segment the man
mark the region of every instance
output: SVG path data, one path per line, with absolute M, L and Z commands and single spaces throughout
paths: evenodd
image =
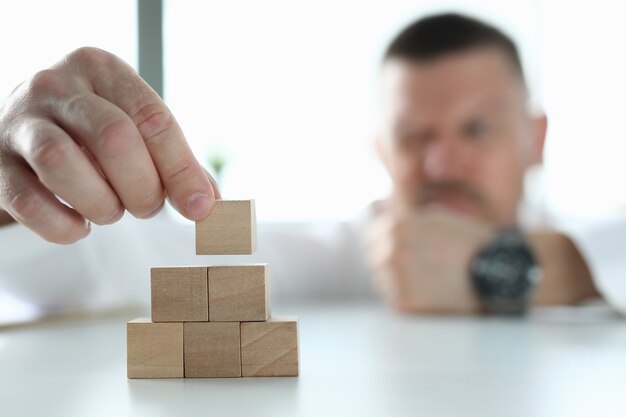
M 547 121 L 545 115 L 531 113 L 520 58 L 512 41 L 496 29 L 477 21 L 456 15 L 444 15 L 423 19 L 406 28 L 389 46 L 383 64 L 382 128 L 377 144 L 381 158 L 394 181 L 394 198 L 382 211 L 370 235 L 370 256 L 382 290 L 392 304 L 403 310 L 426 311 L 475 312 L 484 308 L 470 276 L 470 262 L 495 234 L 497 228 L 517 226 L 524 174 L 529 167 L 541 163 Z M 532 301 L 538 304 L 572 304 L 598 295 L 588 269 L 577 249 L 568 237 L 555 231 L 541 230 L 527 234 L 528 244 L 543 268 L 543 281 L 537 288 Z
M 486 310 L 497 312 L 523 311 L 530 302 L 541 304 L 571 304 L 599 295 L 596 280 L 574 242 L 561 232 L 544 230 L 521 233 L 517 228 L 523 176 L 528 167 L 540 163 L 546 128 L 546 116 L 530 114 L 523 72 L 515 45 L 497 29 L 460 15 L 440 15 L 423 19 L 406 28 L 389 46 L 383 63 L 381 131 L 375 145 L 394 183 L 393 197 L 374 206 L 374 215 L 367 232 L 368 258 L 382 293 L 392 306 L 403 311 L 471 313 Z M 219 191 L 191 154 L 179 128 L 166 106 L 126 64 L 106 52 L 85 47 L 72 53 L 53 68 L 42 71 L 14 92 L 0 113 L 0 207 L 5 210 L 4 222 L 18 221 L 53 243 L 71 243 L 88 236 L 91 222 L 102 225 L 115 223 L 127 210 L 140 219 L 153 216 L 162 207 L 166 194 L 178 212 L 193 220 L 207 216 Z M 346 256 L 334 246 L 317 263 L 314 251 L 298 251 L 300 270 L 308 271 L 305 265 L 331 265 L 329 272 L 312 274 L 309 283 L 323 276 L 363 276 L 353 256 Z M 604 294 L 617 308 L 625 308 L 622 281 L 616 282 L 614 277 L 604 281 Z M 284 255 L 294 240 L 277 239 L 283 253 L 259 258 L 279 265 L 293 259 Z M 20 274 L 31 277 L 25 261 L 0 272 L 0 277 Z M 5 279 L 5 287 L 19 286 L 17 279 Z M 36 292 L 22 287 L 16 292 L 30 296 Z M 77 276 L 94 275 L 69 271 L 63 277 Z M 341 240 L 348 246 L 356 247 L 353 237 Z M 90 292 L 87 284 L 74 299 Z M 45 259 L 62 259 L 56 254 Z M 62 254 L 69 259 L 71 250 Z

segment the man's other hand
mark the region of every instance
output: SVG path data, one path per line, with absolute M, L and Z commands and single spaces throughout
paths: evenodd
M 377 205 L 366 232 L 366 243 L 369 262 L 374 274 L 377 287 L 392 307 L 403 312 L 436 313 L 472 313 L 481 311 L 481 306 L 474 292 L 469 275 L 469 265 L 474 255 L 488 242 L 494 231 L 491 226 L 453 213 L 431 210 L 419 211 L 396 207 L 389 201 Z
M 38 73 L 15 89 L 0 110 L 0 209 L 47 240 L 58 243 L 72 243 L 88 235 L 91 221 L 97 224 L 111 224 L 120 219 L 127 210 L 136 217 L 147 218 L 155 215 L 162 207 L 166 196 L 179 212 L 193 221 L 208 216 L 219 193 L 216 183 L 207 175 L 193 155 L 177 122 L 162 100 L 130 66 L 114 55 L 96 48 L 81 48 L 71 53 L 54 66 Z

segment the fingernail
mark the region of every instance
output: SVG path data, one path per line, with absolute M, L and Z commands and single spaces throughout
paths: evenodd
M 150 213 L 147 215 L 140 218 L 144 219 L 150 219 L 154 217 L 163 209 L 164 205 L 164 201 L 162 201 L 160 205 L 154 210 Z
M 187 204 L 186 212 L 188 217 L 194 220 L 199 220 L 207 216 L 209 212 L 211 204 L 211 200 L 207 194 L 197 193 L 192 196 L 189 200 Z
M 125 212 L 125 208 L 124 207 L 120 207 L 110 218 L 103 222 L 104 225 L 107 225 L 112 224 L 116 222 L 122 218 Z

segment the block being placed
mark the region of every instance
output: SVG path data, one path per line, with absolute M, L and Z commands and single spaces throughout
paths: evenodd
M 241 377 L 240 326 L 238 322 L 215 323 L 211 322 L 185 322 L 184 327 L 184 361 L 185 377 Z
M 253 265 L 221 266 L 212 266 L 208 268 L 209 294 L 209 321 L 266 321 L 270 316 L 270 303 L 268 279 L 268 264 L 255 264 Z
M 146 318 L 138 318 L 127 323 L 127 378 L 180 378 L 184 377 L 183 356 L 183 323 L 154 323 Z
M 208 321 L 208 290 L 207 267 L 160 267 L 151 269 L 151 290 L 152 322 L 158 322 L 207 321 Z
M 272 318 L 267 322 L 241 322 L 241 348 L 242 376 L 246 377 L 259 376 L 295 376 L 299 375 L 298 349 L 297 318 Z
M 217 200 L 211 214 L 204 219 L 196 222 L 196 254 L 204 255 L 252 254 L 256 249 L 256 221 L 254 200 Z

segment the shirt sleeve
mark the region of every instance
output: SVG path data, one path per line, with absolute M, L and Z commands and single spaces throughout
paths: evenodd
M 258 224 L 258 249 L 253 255 L 229 256 L 196 256 L 193 223 L 179 224 L 164 215 L 147 221 L 135 219 L 128 215 L 114 225 L 99 227 L 94 225 L 90 236 L 72 245 L 58 245 L 47 242 L 20 224 L 0 227 L 0 290 L 36 307 L 42 314 L 76 310 L 99 310 L 130 305 L 150 306 L 150 268 L 156 266 L 218 265 L 260 263 L 269 263 L 271 294 L 276 300 L 327 297 L 368 297 L 373 293 L 361 253 L 358 225 L 349 223 Z
M 564 230 L 576 245 L 586 262 L 598 290 L 609 304 L 626 316 L 626 216 L 612 216 L 601 221 L 581 221 L 570 224 L 564 226 Z
M 27 228 L 17 224 L 7 226 L 0 228 L 0 289 L 15 298 L 31 305 L 43 314 L 71 311 L 116 308 L 135 303 L 142 286 L 134 276 L 139 272 L 138 265 L 143 265 L 147 248 L 137 230 L 135 219 L 126 219 L 116 225 L 105 227 L 93 226 L 90 236 L 72 245 L 58 245 L 47 242 Z

